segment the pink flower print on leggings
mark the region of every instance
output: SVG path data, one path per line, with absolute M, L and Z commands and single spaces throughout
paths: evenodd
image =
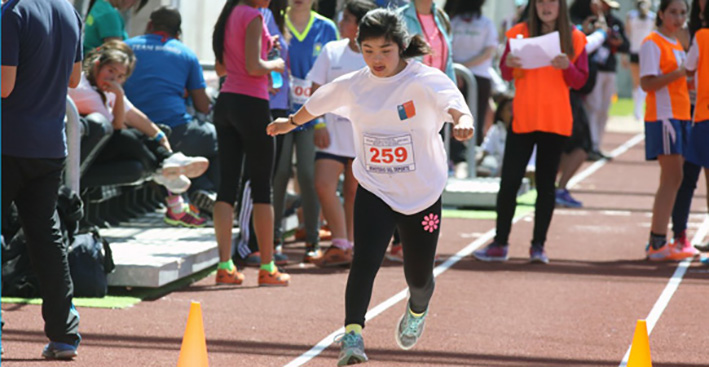
M 425 216 L 423 222 L 422 220 L 422 224 L 424 231 L 429 231 L 427 232 L 433 233 L 437 228 L 438 230 L 438 225 L 440 221 L 438 215 L 433 213 L 432 213 L 427 216 Z

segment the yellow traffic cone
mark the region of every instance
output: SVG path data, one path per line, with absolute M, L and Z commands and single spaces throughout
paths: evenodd
M 201 307 L 200 303 L 192 301 L 185 332 L 182 343 L 177 367 L 208 367 L 208 360 L 206 344 Z
M 627 367 L 652 367 L 651 356 L 646 320 L 638 320 L 634 334 L 628 361 Z

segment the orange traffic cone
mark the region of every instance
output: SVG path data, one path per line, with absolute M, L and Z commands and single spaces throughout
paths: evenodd
M 208 367 L 208 359 L 201 307 L 200 303 L 192 301 L 185 332 L 182 343 L 177 367 Z
M 649 346 L 649 341 L 647 329 L 646 320 L 638 320 L 634 334 L 628 361 L 627 367 L 652 367 L 650 347 Z

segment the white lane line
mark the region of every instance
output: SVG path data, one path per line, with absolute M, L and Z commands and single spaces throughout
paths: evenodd
M 654 327 L 663 313 L 683 279 L 693 258 L 689 258 L 680 262 L 672 276 L 658 299 L 651 310 L 646 319 L 648 335 L 650 335 Z M 709 215 L 707 215 L 701 226 L 694 236 L 691 242 L 693 244 L 701 243 L 709 231 Z M 618 367 L 626 367 L 627 365 L 630 352 L 630 347 L 629 347 Z
M 434 277 L 437 277 L 449 269 L 459 261 L 470 254 L 493 238 L 495 234 L 495 228 L 493 228 L 446 260 L 434 269 Z M 287 364 L 283 367 L 300 367 L 314 358 L 333 343 L 334 338 L 340 334 L 344 333 L 344 326 L 328 335 L 320 341 L 312 348 Z M 368 311 L 365 317 L 368 322 L 397 303 L 407 297 L 408 287 Z M 570 180 L 569 187 L 577 183 L 591 174 L 595 172 L 609 161 L 603 159 L 596 162 Z M 616 157 L 625 152 L 633 146 L 643 140 L 643 134 L 638 134 L 616 149 L 611 154 L 612 157 Z M 512 221 L 515 223 L 523 218 L 528 217 L 531 213 L 516 218 Z M 582 177 L 581 179 L 573 180 L 577 177 Z

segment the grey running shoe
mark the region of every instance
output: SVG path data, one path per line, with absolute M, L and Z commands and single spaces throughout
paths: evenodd
M 425 324 L 425 319 L 429 310 L 425 311 L 422 316 L 416 317 L 412 315 L 408 307 L 407 309 L 400 319 L 395 334 L 396 341 L 400 348 L 407 350 L 411 349 L 417 342 L 423 332 Z
M 78 355 L 77 350 L 75 346 L 64 343 L 56 342 L 49 342 L 44 348 L 42 352 L 42 356 L 48 359 L 68 360 L 72 359 Z
M 367 362 L 368 358 L 364 351 L 364 343 L 361 335 L 351 331 L 350 333 L 346 333 L 334 341 L 340 344 L 341 350 L 338 359 L 338 366 L 343 366 L 357 364 Z

